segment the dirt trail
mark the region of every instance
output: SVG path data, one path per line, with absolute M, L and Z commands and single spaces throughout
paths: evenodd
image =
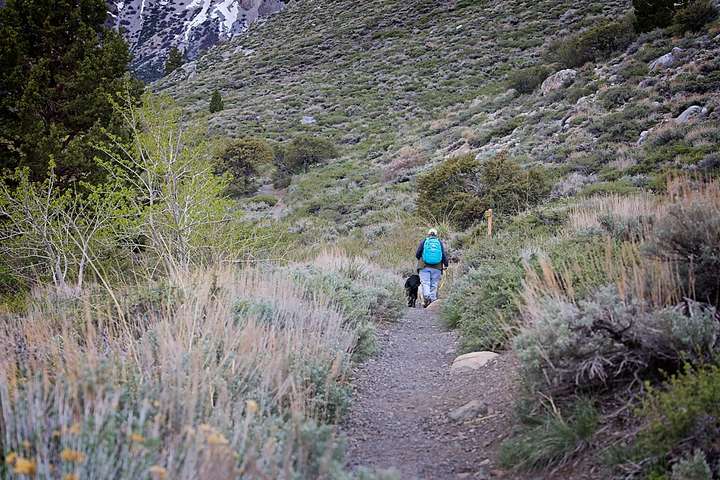
M 504 356 L 476 372 L 450 375 L 449 368 L 456 354 L 457 334 L 445 329 L 436 313 L 421 309 L 409 309 L 403 319 L 381 331 L 381 353 L 359 366 L 354 373 L 353 384 L 355 391 L 351 409 L 342 427 L 348 438 L 350 467 L 365 467 L 396 470 L 402 479 L 468 479 L 513 478 L 506 472 L 500 471 L 494 464 L 495 450 L 510 428 L 510 413 L 512 409 L 512 377 L 515 370 L 513 357 Z M 488 412 L 463 424 L 449 420 L 448 413 L 472 400 L 481 400 L 488 408 Z

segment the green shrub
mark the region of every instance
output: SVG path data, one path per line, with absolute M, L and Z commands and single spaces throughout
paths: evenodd
M 656 376 L 662 371 L 670 371 L 677 368 L 684 361 L 704 361 L 710 358 L 717 347 L 720 326 L 714 318 L 715 310 L 711 307 L 693 304 L 684 313 L 682 309 L 666 308 L 652 311 L 643 300 L 621 295 L 615 286 L 607 286 L 599 289 L 587 299 L 575 303 L 558 298 L 546 297 L 535 300 L 533 304 L 524 306 L 525 313 L 531 316 L 528 327 L 516 338 L 515 346 L 520 362 L 523 379 L 528 386 L 550 392 L 578 392 L 613 389 L 641 378 Z
M 287 146 L 284 152 L 284 156 L 283 161 L 289 171 L 293 173 L 307 172 L 308 167 L 328 161 L 338 156 L 338 152 L 333 143 L 326 139 L 322 138 L 305 135 L 301 135 L 293 139 Z
M 684 3 L 684 6 L 677 10 L 674 15 L 672 21 L 672 29 L 675 34 L 681 35 L 688 31 L 693 32 L 699 32 L 708 23 L 717 17 L 718 12 L 710 0 L 691 0 Z
M 230 192 L 237 195 L 247 195 L 256 192 L 258 188 L 257 176 L 260 168 L 271 165 L 273 157 L 273 152 L 270 146 L 264 140 L 255 138 L 243 138 L 232 142 L 223 150 L 219 163 L 222 170 L 231 173 L 233 178 L 229 188 Z
M 685 457 L 679 462 L 673 466 L 671 480 L 712 480 L 712 472 L 709 465 L 708 465 L 705 453 L 701 450 L 697 450 L 693 455 Z
M 671 24 L 675 7 L 675 0 L 632 0 L 635 17 L 635 28 L 640 32 L 647 32 L 659 28 L 663 28 L 667 27 Z
M 522 69 L 511 72 L 508 77 L 508 83 L 510 87 L 515 89 L 520 93 L 525 94 L 532 93 L 548 76 L 552 72 L 549 68 L 543 65 L 544 66 L 535 66 Z
M 466 352 L 481 350 L 496 350 L 506 347 L 518 329 L 518 319 L 517 296 L 522 284 L 524 272 L 519 259 L 513 262 L 506 259 L 501 262 L 489 262 L 469 271 L 454 287 L 443 309 L 443 315 L 448 325 L 459 328 L 461 335 L 461 350 Z
M 717 274 L 720 270 L 720 212 L 716 199 L 705 198 L 676 204 L 670 207 L 662 217 L 658 219 L 652 234 L 645 248 L 646 254 L 659 258 L 675 262 L 679 271 L 679 276 L 684 283 L 685 291 L 696 299 L 718 305 L 720 300 L 720 279 Z
M 447 218 L 463 229 L 482 219 L 483 212 L 488 208 L 492 208 L 499 213 L 516 213 L 537 204 L 549 195 L 551 187 L 546 171 L 539 167 L 524 169 L 516 162 L 508 158 L 504 152 L 493 158 L 481 163 L 472 155 L 452 157 L 418 178 L 418 192 L 417 209 L 419 214 L 442 219 Z
M 543 468 L 554 464 L 563 463 L 588 445 L 589 441 L 598 428 L 599 414 L 590 400 L 581 399 L 575 403 L 568 418 L 564 418 L 556 408 L 548 408 L 544 415 L 525 419 L 525 424 L 519 433 L 503 443 L 500 450 L 500 459 L 501 465 L 507 468 L 519 468 L 529 470 Z
M 684 372 L 671 378 L 665 389 L 649 389 L 638 415 L 644 420 L 643 430 L 639 433 L 631 455 L 633 459 L 667 468 L 668 461 L 697 450 L 703 451 L 711 462 L 709 466 L 715 470 L 720 466 L 720 447 L 717 443 L 720 433 L 720 368 L 714 365 L 698 369 L 687 368 Z M 704 470 L 700 461 L 692 457 L 675 466 L 679 471 L 685 469 Z
M 266 204 L 270 206 L 275 206 L 279 202 L 278 198 L 272 195 L 268 194 L 259 194 L 261 195 L 256 195 L 250 198 L 250 201 L 254 203 L 262 203 Z
M 638 89 L 634 87 L 625 85 L 618 86 L 612 87 L 599 94 L 599 98 L 603 106 L 607 109 L 612 109 L 623 106 L 627 101 L 634 97 L 638 93 Z
M 569 68 L 578 67 L 590 62 L 606 58 L 617 52 L 624 50 L 635 39 L 636 35 L 630 16 L 621 20 L 604 23 L 579 33 L 561 39 L 551 44 L 547 53 L 550 60 L 555 61 Z

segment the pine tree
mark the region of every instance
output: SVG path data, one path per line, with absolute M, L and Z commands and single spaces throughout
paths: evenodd
M 223 110 L 224 108 L 223 101 L 220 92 L 216 89 L 212 94 L 210 103 L 209 108 L 210 113 L 215 113 Z
M 183 65 L 184 59 L 183 55 L 177 47 L 172 47 L 167 58 L 165 66 L 165 76 L 171 73 Z
M 139 82 L 126 83 L 127 68 L 131 57 L 126 43 L 118 33 L 105 26 L 107 12 L 105 0 L 8 0 L 0 13 L 0 167 L 29 167 L 34 178 L 43 178 L 47 173 L 51 158 L 57 165 L 56 174 L 66 178 L 93 178 L 99 171 L 93 159 L 97 153 L 93 147 L 103 128 L 112 125 L 113 111 L 111 98 L 124 89 L 129 89 L 136 94 L 142 89 Z

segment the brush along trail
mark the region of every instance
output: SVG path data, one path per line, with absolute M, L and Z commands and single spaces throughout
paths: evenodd
M 396 471 L 401 479 L 471 479 L 514 478 L 509 472 L 501 471 L 495 463 L 495 451 L 511 427 L 512 394 L 515 366 L 511 356 L 501 356 L 492 363 L 475 371 L 451 374 L 450 367 L 456 355 L 458 340 L 456 333 L 445 328 L 434 309 L 410 309 L 399 323 L 388 325 L 380 331 L 380 353 L 357 367 L 353 375 L 354 394 L 350 412 L 342 426 L 349 443 L 348 457 L 351 468 L 365 467 Z M 471 402 L 477 407 L 466 419 L 453 420 L 449 415 Z

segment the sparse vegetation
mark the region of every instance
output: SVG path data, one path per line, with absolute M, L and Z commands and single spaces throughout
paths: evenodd
M 258 187 L 257 177 L 261 170 L 270 166 L 273 159 L 273 152 L 270 146 L 263 139 L 249 138 L 244 138 L 232 142 L 224 148 L 220 158 L 220 168 L 233 176 L 230 185 L 231 193 L 238 195 L 247 195 L 255 193 Z

